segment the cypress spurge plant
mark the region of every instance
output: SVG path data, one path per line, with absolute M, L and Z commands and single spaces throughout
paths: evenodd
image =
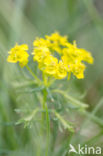
M 72 45 L 72 43 L 68 42 L 67 36 L 61 36 L 58 32 L 54 33 L 49 36 L 45 36 L 45 38 L 36 38 L 33 43 L 33 53 L 32 51 L 33 59 L 34 63 L 38 63 L 38 67 L 41 72 L 42 78 L 39 76 L 35 74 L 35 69 L 31 70 L 29 66 L 28 67 L 29 58 L 28 49 L 28 45 L 25 44 L 21 45 L 16 44 L 9 52 L 9 57 L 8 55 L 7 61 L 11 63 L 19 63 L 20 67 L 26 67 L 27 69 L 34 78 L 38 85 L 41 89 L 43 100 L 42 106 L 40 109 L 39 107 L 32 111 L 32 113 L 26 117 L 20 120 L 18 123 L 24 122 L 29 123 L 34 117 L 37 113 L 42 113 L 42 124 L 46 124 L 47 129 L 47 145 L 46 156 L 48 153 L 49 137 L 50 133 L 50 114 L 54 114 L 51 117 L 55 116 L 58 120 L 58 122 L 59 120 L 65 129 L 66 127 L 69 131 L 74 132 L 74 129 L 72 123 L 68 123 L 61 115 L 57 110 L 53 109 L 49 109 L 49 104 L 47 100 L 49 94 L 55 93 L 59 94 L 63 96 L 70 101 L 72 105 L 76 106 L 83 110 L 88 106 L 68 95 L 65 91 L 61 90 L 58 88 L 51 89 L 51 87 L 54 83 L 56 81 L 62 79 L 67 79 L 69 80 L 72 74 L 78 79 L 83 79 L 84 77 L 84 72 L 87 66 L 83 63 L 86 62 L 92 64 L 93 62 L 93 58 L 89 52 L 83 49 L 78 48 L 75 40 Z M 46 123 L 45 122 L 46 119 Z

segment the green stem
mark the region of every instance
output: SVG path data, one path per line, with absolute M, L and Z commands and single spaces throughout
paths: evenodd
M 62 95 L 72 103 L 72 105 L 80 107 L 85 109 L 86 107 L 87 109 L 88 105 L 80 101 L 79 101 L 76 99 L 72 97 L 65 92 L 61 90 L 55 89 L 56 90 L 52 90 L 52 92 L 61 94 Z
M 39 85 L 40 83 L 41 85 L 41 80 L 33 73 L 35 72 L 31 72 L 33 71 L 28 67 L 30 66 L 26 65 L 27 70 L 29 71 L 31 75 L 35 78 Z
M 48 109 L 47 104 L 47 92 L 46 87 L 43 91 L 43 109 L 46 113 L 46 116 L 45 116 L 44 112 L 42 117 L 43 119 L 43 124 L 44 122 L 44 118 L 46 117 L 46 125 L 47 133 L 47 137 L 46 150 L 46 155 L 45 156 L 49 155 L 48 154 L 49 148 L 49 144 L 50 130 L 50 122 Z

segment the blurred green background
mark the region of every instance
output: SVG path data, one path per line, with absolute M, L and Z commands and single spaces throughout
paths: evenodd
M 33 79 L 25 69 L 21 69 L 17 65 L 8 63 L 6 61 L 9 49 L 14 46 L 16 42 L 20 44 L 27 43 L 30 47 L 30 53 L 32 50 L 32 43 L 36 36 L 41 37 L 45 35 L 50 34 L 56 31 L 60 32 L 61 35 L 68 35 L 69 41 L 77 40 L 78 47 L 83 48 L 91 52 L 94 58 L 94 64 L 89 66 L 86 70 L 85 74 L 85 78 L 82 80 L 77 80 L 73 77 L 70 81 L 60 81 L 56 84 L 56 88 L 60 88 L 62 84 L 64 90 L 67 90 L 68 94 L 83 101 L 89 105 L 88 111 L 85 115 L 79 112 L 74 109 L 72 111 L 63 103 L 69 103 L 60 97 L 61 96 L 54 97 L 56 106 L 62 113 L 64 115 L 67 108 L 68 108 L 68 112 L 65 119 L 70 119 L 74 124 L 76 128 L 76 132 L 72 137 L 65 129 L 62 133 L 59 129 L 57 123 L 54 119 L 53 123 L 54 127 L 51 128 L 51 140 L 49 156 L 66 156 L 65 152 L 67 151 L 68 146 L 70 142 L 74 144 L 79 144 L 77 143 L 92 145 L 98 145 L 103 146 L 103 77 L 103 0 L 0 0 L 0 155 L 3 156 L 27 156 L 40 156 L 46 155 L 42 152 L 44 149 L 45 141 L 39 135 L 39 127 L 37 123 L 39 119 L 39 117 L 33 120 L 32 127 L 29 126 L 25 128 L 22 124 L 20 125 L 15 125 L 15 122 L 19 120 L 23 116 L 27 114 L 33 109 L 37 107 L 40 103 L 41 98 L 39 93 L 25 92 L 32 88 L 36 86 L 32 83 Z M 31 65 L 32 69 L 35 69 L 32 63 Z

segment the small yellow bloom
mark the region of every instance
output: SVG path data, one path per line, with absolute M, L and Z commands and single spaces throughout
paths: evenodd
M 20 66 L 23 67 L 28 63 L 28 60 L 29 54 L 27 53 L 28 47 L 26 44 L 20 45 L 16 44 L 14 48 L 12 48 L 9 52 L 8 51 L 9 55 L 7 59 L 8 62 L 15 63 L 19 62 Z
M 58 59 L 50 55 L 48 56 L 44 59 L 44 61 L 43 68 L 40 68 L 44 71 L 43 72 L 49 75 L 55 75 L 56 74 L 56 70 L 58 62 Z
M 48 41 L 49 39 L 50 43 L 52 41 L 54 43 L 58 43 L 58 45 L 60 45 L 65 46 L 66 44 L 67 42 L 68 44 L 67 36 L 62 36 L 57 32 L 52 34 L 50 35 L 52 36 L 45 36 Z
M 32 54 L 34 55 L 33 60 L 39 62 L 39 63 L 43 62 L 44 59 L 49 55 L 50 55 L 50 52 L 48 48 L 46 47 L 41 47 L 39 48 L 35 48 L 35 49 Z
M 67 72 L 66 68 L 63 63 L 64 62 L 60 61 L 59 62 L 57 66 L 56 75 L 55 73 L 55 78 L 60 79 L 62 79 L 66 77 L 67 76 Z
M 50 41 L 48 40 L 46 40 L 42 38 L 36 38 L 38 39 L 34 40 L 33 45 L 36 47 L 46 47 L 50 46 Z
M 86 67 L 83 63 L 79 62 L 78 62 L 74 64 L 72 64 L 70 68 L 71 68 L 71 72 L 79 79 L 83 79 L 84 77 L 84 71 Z

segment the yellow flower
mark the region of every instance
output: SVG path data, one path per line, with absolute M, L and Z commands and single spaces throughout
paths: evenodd
M 48 75 L 55 75 L 56 73 L 57 64 L 58 64 L 58 59 L 50 55 L 48 56 L 44 59 L 44 63 L 43 66 L 41 68 L 43 70 L 44 73 L 48 74 Z M 43 68 L 42 68 L 43 67 Z
M 88 63 L 93 64 L 93 56 L 92 58 L 91 53 L 86 51 L 87 50 L 82 49 L 78 49 L 79 56 L 80 54 L 82 56 L 82 60 L 87 62 Z
M 57 32 L 53 34 L 52 34 L 49 36 L 45 36 L 45 38 L 38 38 L 34 41 L 33 45 L 34 45 L 33 55 L 34 55 L 33 59 L 38 62 L 39 67 L 42 72 L 57 79 L 62 79 L 66 77 L 68 73 L 70 75 L 71 73 L 75 75 L 78 79 L 80 79 L 84 78 L 84 72 L 86 67 L 84 63 L 82 62 L 86 61 L 88 63 L 92 64 L 93 62 L 93 58 L 89 52 L 83 49 L 78 48 L 75 40 L 72 45 L 70 42 L 69 43 L 66 36 L 62 36 L 58 33 Z
M 40 47 L 38 46 L 42 47 L 45 47 L 50 46 L 50 41 L 48 40 L 46 40 L 42 38 L 36 38 L 38 39 L 34 40 L 33 45 L 36 47 Z
M 83 63 L 79 62 L 76 63 L 70 66 L 71 70 L 72 73 L 79 79 L 83 79 L 84 77 L 84 71 L 86 67 Z
M 60 45 L 65 46 L 66 44 L 67 42 L 68 44 L 67 36 L 62 36 L 58 34 L 60 33 L 57 32 L 52 34 L 50 35 L 52 36 L 45 36 L 47 40 L 52 41 L 54 43 L 58 43 L 58 45 Z
M 43 61 L 45 58 L 46 57 L 51 54 L 50 53 L 50 52 L 48 48 L 46 47 L 41 47 L 39 48 L 40 47 L 36 48 L 35 49 L 32 54 L 34 55 L 33 60 L 39 62 L 39 63 L 43 62 Z
M 63 63 L 64 62 L 60 61 L 59 62 L 57 66 L 57 69 L 55 74 L 55 78 L 60 79 L 62 79 L 66 77 L 67 76 L 67 72 L 66 68 Z
M 12 48 L 9 52 L 8 51 L 9 55 L 7 59 L 8 62 L 15 63 L 19 62 L 20 66 L 23 67 L 28 63 L 28 60 L 29 54 L 27 53 L 28 47 L 26 44 L 20 45 L 17 44 L 13 47 L 15 48 Z

